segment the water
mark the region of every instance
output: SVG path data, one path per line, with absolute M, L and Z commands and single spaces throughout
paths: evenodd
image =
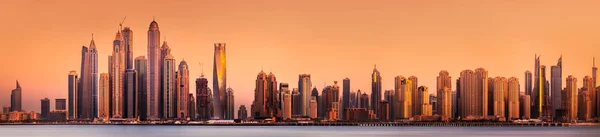
M 255 126 L 171 126 L 149 125 L 140 126 L 130 125 L 4 125 L 0 127 L 0 137 L 172 137 L 211 137 L 215 136 L 222 137 L 428 137 L 432 136 L 439 137 L 517 137 L 521 136 L 526 137 L 600 137 L 600 127 L 354 127 L 345 127 L 309 126 L 305 127 L 287 126 L 267 126 L 263 127 Z

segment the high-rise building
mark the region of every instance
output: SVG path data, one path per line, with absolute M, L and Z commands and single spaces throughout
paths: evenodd
M 238 119 L 244 120 L 245 119 L 248 117 L 247 114 L 247 110 L 245 106 L 246 105 L 240 105 L 239 109 L 238 110 Z
M 343 99 L 342 98 L 343 104 L 340 112 L 344 113 L 346 108 L 350 108 L 351 104 L 350 99 L 351 101 L 350 94 L 350 80 L 349 78 L 345 78 L 344 80 L 343 78 L 343 91 L 342 95 Z M 340 115 L 340 119 L 343 119 L 343 116 L 345 116 L 345 114 L 341 114 L 343 115 Z
M 495 77 L 493 81 L 493 92 L 489 94 L 493 94 L 493 105 L 488 106 L 493 108 L 493 113 L 490 113 L 490 115 L 504 119 L 506 118 L 505 112 L 506 110 L 505 104 L 506 106 L 505 99 L 505 93 L 507 93 L 508 83 L 507 79 L 504 77 Z
M 462 71 L 459 80 L 459 87 L 457 87 L 459 92 L 458 98 L 460 99 L 459 103 L 460 107 L 458 108 L 460 112 L 459 111 L 459 116 L 463 119 L 470 119 L 470 117 L 477 119 L 488 116 L 488 79 L 487 72 L 484 68 L 479 68 L 474 71 L 470 70 L 466 70 Z
M 597 91 L 595 90 L 594 81 L 593 77 L 587 76 L 586 75 L 583 79 L 583 89 L 584 87 L 588 95 L 590 100 L 590 105 L 589 103 L 591 110 L 587 112 L 591 113 L 590 114 L 590 117 L 594 117 L 597 115 L 596 112 L 597 107 L 596 98 Z
M 196 109 L 194 93 L 189 93 L 188 96 L 188 106 L 187 104 L 188 108 L 188 118 L 190 118 L 190 120 L 195 120 L 196 116 Z
M 444 87 L 444 88 L 437 92 L 439 93 L 437 97 L 438 98 L 437 107 L 438 105 L 437 112 L 440 116 L 448 118 L 452 118 L 453 106 L 453 94 L 450 88 L 445 86 Z
M 532 75 L 531 71 L 527 70 L 526 72 L 525 70 L 525 94 L 527 95 L 531 95 L 533 89 L 532 82 L 533 82 L 532 79 Z
M 307 112 L 310 112 L 309 116 L 312 120 L 313 119 L 317 118 L 318 109 L 317 111 L 318 105 L 316 99 L 317 98 L 312 98 L 310 101 L 309 109 L 311 109 Z
M 287 83 L 280 83 L 279 86 L 279 98 L 280 96 L 279 104 L 280 108 L 278 109 L 282 110 L 282 117 L 285 119 L 290 119 L 292 116 L 292 97 L 289 88 L 289 84 Z
M 423 101 L 421 101 L 422 97 L 419 96 L 418 91 L 418 78 L 415 76 L 411 76 L 407 79 L 411 80 L 412 84 L 411 88 L 412 90 L 412 94 L 411 99 L 413 103 L 412 112 L 412 116 L 418 115 L 422 115 L 421 114 L 422 107 L 421 104 L 417 104 L 421 102 Z
M 230 120 L 234 119 L 234 112 L 235 114 L 234 107 L 234 103 L 235 105 L 234 98 L 234 91 L 233 89 L 229 87 L 226 92 L 225 95 L 226 96 L 225 101 L 226 106 L 225 110 L 225 114 L 224 119 L 228 119 Z
M 395 92 L 394 90 L 385 90 L 384 93 L 384 102 L 385 100 L 388 106 L 387 110 L 388 114 L 384 114 L 386 115 L 390 118 L 387 119 L 391 120 L 395 120 L 395 112 L 393 111 L 391 111 L 395 109 L 394 105 L 396 101 Z
M 562 55 L 558 60 L 558 61 L 557 65 L 553 66 L 551 66 L 551 92 L 552 96 L 551 97 L 551 104 L 553 109 L 552 111 L 552 115 L 556 116 L 557 114 L 557 110 L 560 110 L 561 108 L 561 102 L 562 80 Z
M 47 119 L 49 115 L 50 111 L 50 100 L 47 98 L 43 99 L 41 101 L 41 118 L 43 119 Z
M 164 59 L 163 65 L 164 65 L 162 69 L 163 71 L 162 80 L 163 78 L 163 86 L 162 84 L 163 90 L 162 89 L 163 94 L 162 97 L 163 103 L 162 101 L 163 118 L 167 118 L 168 119 L 172 118 L 176 118 L 177 114 L 176 93 L 176 80 L 177 76 L 176 67 L 176 62 L 174 58 L 171 54 L 167 54 Z M 166 45 L 166 43 L 162 46 Z
M 276 80 L 276 78 L 274 74 L 270 72 L 267 76 L 267 89 L 265 95 L 264 93 L 264 97 L 266 102 L 266 107 L 267 112 L 266 113 L 268 117 L 280 117 L 282 116 L 281 113 L 280 105 L 278 95 L 279 94 L 278 89 L 278 84 Z
M 90 118 L 94 118 L 98 117 L 98 73 L 98 52 L 94 42 L 93 37 L 90 43 L 89 55 L 90 73 L 90 85 L 91 107 L 90 105 L 91 111 L 90 109 L 91 114 Z
M 349 104 L 348 108 L 357 108 L 357 103 L 358 105 L 357 101 L 358 97 L 356 92 L 352 91 L 351 90 L 349 97 L 349 101 L 348 99 Z M 344 112 L 346 112 L 345 109 Z M 345 113 L 344 116 L 346 115 Z
M 188 117 L 188 110 L 189 82 L 189 69 L 187 64 L 185 60 L 182 60 L 179 65 L 178 71 L 177 73 L 177 77 L 176 84 L 177 82 L 176 93 L 177 97 L 176 98 L 177 114 L 177 118 L 183 119 Z
M 367 109 L 369 106 L 369 95 L 365 93 L 361 94 L 363 95 L 360 95 L 359 103 L 359 107 L 362 108 Z
M 165 107 L 167 100 L 165 100 L 165 93 L 166 95 L 164 88 L 165 90 L 165 70 L 164 66 L 165 66 L 164 62 L 167 57 L 167 56 L 171 54 L 171 49 L 168 45 L 167 41 L 165 40 L 162 45 L 160 49 L 160 60 L 162 61 L 160 64 L 161 67 L 160 72 L 161 79 L 160 80 L 161 86 L 159 87 L 163 90 L 160 91 L 161 98 L 159 100 L 159 105 L 164 107 L 162 107 L 159 109 L 161 113 L 158 114 L 163 118 L 167 118 L 167 114 L 165 114 Z M 175 80 L 174 78 L 173 84 L 175 84 L 176 85 L 172 87 L 176 88 L 177 86 L 176 82 L 177 80 L 177 75 L 175 75 Z M 173 118 L 175 117 L 177 112 L 176 108 L 175 107 L 172 113 L 174 113 Z M 174 96 L 173 97 L 175 98 L 176 93 L 174 92 L 170 94 L 173 94 Z M 171 102 L 172 104 L 176 104 L 176 102 Z M 177 70 L 175 70 L 175 73 L 177 73 Z M 176 91 L 176 89 L 173 90 Z
M 262 117 L 269 117 L 267 113 L 268 106 L 267 105 L 267 99 L 266 97 L 268 93 L 268 88 L 269 88 L 267 79 L 267 75 L 262 70 L 257 75 L 254 98 L 254 102 L 252 104 L 251 113 L 251 117 L 255 118 Z
M 196 110 L 198 111 L 198 115 L 196 119 L 201 120 L 209 120 L 212 113 L 210 113 L 210 108 L 211 108 L 209 100 L 213 97 L 209 96 L 210 92 L 208 90 L 208 82 L 207 77 L 206 79 L 202 73 L 199 79 L 198 77 L 195 82 L 196 84 Z
M 78 91 L 78 76 L 76 72 L 77 71 L 70 71 L 68 77 L 68 118 L 69 120 L 73 120 L 78 118 L 77 114 L 78 104 Z M 21 87 L 18 85 L 17 83 L 17 87 Z
M 18 81 L 16 81 L 16 88 L 12 90 L 11 95 L 11 108 L 10 110 L 11 112 L 16 111 L 22 111 L 22 90 L 20 85 Z
M 147 34 L 148 34 L 148 38 L 147 55 L 148 59 L 147 66 L 147 89 L 146 87 L 147 93 L 147 99 L 146 97 L 147 102 L 146 107 L 147 105 L 147 120 L 160 120 L 160 106 L 159 102 L 161 97 L 161 89 L 162 91 L 161 84 L 161 71 L 160 71 L 163 66 L 159 65 L 164 61 L 160 59 L 160 33 L 159 28 L 157 22 L 153 20 L 150 24 Z
M 531 117 L 534 118 L 543 118 L 544 116 L 544 111 L 543 113 L 544 108 L 544 104 L 545 92 L 548 88 L 546 82 L 546 73 L 545 68 L 547 68 L 543 65 L 540 65 L 540 56 L 535 55 L 535 67 L 534 65 L 535 70 L 535 80 L 533 90 L 531 95 L 532 99 L 532 105 L 531 110 L 532 108 L 531 114 L 532 112 Z
M 382 84 L 381 80 L 382 80 L 380 73 L 375 66 L 373 70 L 371 82 L 372 86 L 370 105 L 371 105 L 369 110 L 373 110 L 375 113 L 376 114 L 380 103 L 381 99 L 382 88 Z
M 590 90 L 586 88 L 588 87 L 583 86 L 585 87 L 580 88 L 578 94 L 577 101 L 578 101 L 577 105 L 578 109 L 577 112 L 578 112 L 577 116 L 578 120 L 588 121 L 592 119 L 592 104 L 590 96 Z
M 514 77 L 512 77 L 508 79 L 508 87 L 507 92 L 508 94 L 507 107 L 508 115 L 506 115 L 508 120 L 517 119 L 520 117 L 520 113 L 519 104 L 520 106 L 519 100 L 520 90 L 519 92 L 520 86 L 518 78 Z
M 400 99 L 398 100 L 400 103 L 398 107 L 399 109 L 398 113 L 395 114 L 399 115 L 396 117 L 399 119 L 406 119 L 410 118 L 414 116 L 413 110 L 415 110 L 413 108 L 412 91 L 413 86 L 412 81 L 401 76 L 400 77 L 400 82 L 399 91 L 396 92 L 400 92 Z
M 334 85 L 325 87 L 323 90 L 326 94 L 324 101 L 326 105 L 325 104 L 326 117 L 327 120 L 338 120 L 339 118 L 338 116 L 340 103 L 339 100 L 340 99 L 339 94 L 339 86 L 337 85 L 337 81 L 334 81 Z
M 389 111 L 390 111 L 388 104 L 388 101 L 382 100 L 384 101 L 380 101 L 380 106 L 377 113 L 378 117 L 380 121 L 389 121 L 390 119 Z
M 570 122 L 576 120 L 577 120 L 577 110 L 578 112 L 577 103 L 577 80 L 574 76 L 570 75 L 569 75 L 566 80 L 566 89 L 565 94 L 563 94 L 565 99 L 562 107 L 566 112 L 566 120 Z
M 137 102 L 138 98 L 137 93 L 138 95 L 138 79 L 137 72 L 133 69 L 127 69 L 125 75 L 126 82 L 124 86 L 124 95 L 123 100 L 124 104 L 123 109 L 124 110 L 123 114 L 123 118 L 137 118 L 138 114 L 137 109 L 138 111 L 138 106 Z
M 111 84 L 111 112 L 113 118 L 123 118 L 124 94 L 125 70 L 124 57 L 123 41 L 120 30 L 116 35 L 115 39 L 113 42 L 113 50 L 110 62 L 111 62 L 110 66 L 111 66 L 110 70 Z
M 432 116 L 432 106 L 429 102 L 429 96 L 428 87 L 426 86 L 419 86 L 416 94 L 418 94 L 419 99 L 418 101 L 420 102 L 416 102 L 416 105 L 422 106 L 420 108 L 420 110 L 416 110 L 416 111 L 420 111 L 420 114 L 418 115 L 428 116 Z
M 293 88 L 292 91 L 292 116 L 297 116 L 302 115 L 301 113 L 303 109 L 302 106 L 303 99 L 298 90 L 298 88 Z
M 441 116 L 452 117 L 452 113 L 451 109 L 452 105 L 451 100 L 452 100 L 451 91 L 452 87 L 451 76 L 449 76 L 449 72 L 445 70 L 443 70 L 439 72 L 439 76 L 437 78 L 437 89 L 436 87 L 437 95 L 437 102 L 438 102 L 435 107 L 437 109 L 437 113 Z M 444 96 L 448 96 L 450 98 L 444 98 Z M 443 89 L 447 86 L 448 90 Z M 447 92 L 448 93 L 443 93 L 443 92 Z M 443 106 L 443 105 L 447 105 L 448 106 Z M 441 95 L 444 94 L 443 96 Z M 443 100 L 446 99 L 448 100 Z
M 126 27 L 122 29 L 123 39 L 123 45 L 125 58 L 124 60 L 126 69 L 134 69 L 133 62 L 133 31 L 129 28 L 131 27 Z
M 311 79 L 311 75 L 309 74 L 300 74 L 299 76 L 298 87 L 298 91 L 301 98 L 300 103 L 300 115 L 304 116 L 308 116 L 310 114 L 310 110 L 309 105 L 310 107 L 311 92 L 312 84 Z
M 78 109 L 77 114 L 79 119 L 82 119 L 89 120 L 93 118 L 92 105 L 93 107 L 92 100 L 92 85 L 96 85 L 92 82 L 92 64 L 91 49 L 87 49 L 89 48 L 85 46 L 82 46 L 81 67 L 78 90 Z M 92 39 L 91 46 L 95 46 L 93 41 Z
M 215 116 L 221 118 L 223 117 L 225 106 L 226 104 L 224 103 L 226 87 L 226 44 L 224 43 L 215 43 L 214 46 L 214 56 L 213 77 L 213 88 L 214 102 L 212 102 L 214 106 Z
M 530 95 L 524 94 L 520 96 L 520 101 L 519 99 L 520 105 L 520 115 L 521 119 L 529 119 L 531 115 L 530 110 L 531 110 L 530 108 L 531 106 Z
M 110 92 L 110 78 L 108 73 L 102 73 L 100 74 L 99 85 L 99 104 L 98 108 L 99 115 L 98 113 L 98 118 L 106 120 L 109 118 L 110 118 L 110 97 L 111 99 Z
M 147 59 L 143 56 L 138 56 L 140 57 L 136 57 L 134 62 L 135 70 L 137 73 L 138 91 L 137 95 L 138 105 L 138 114 L 141 120 L 147 120 L 148 112 L 148 89 L 147 91 L 148 86 L 148 82 L 147 77 L 148 79 L 148 73 L 147 69 L 148 69 L 147 63 Z
M 55 110 L 60 111 L 68 110 L 66 108 L 67 104 L 66 99 L 55 99 Z

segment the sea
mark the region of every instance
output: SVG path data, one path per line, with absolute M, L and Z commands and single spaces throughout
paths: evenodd
M 548 127 L 415 127 L 371 127 L 349 126 L 185 126 L 163 125 L 0 125 L 0 137 L 600 137 L 600 127 L 596 126 Z

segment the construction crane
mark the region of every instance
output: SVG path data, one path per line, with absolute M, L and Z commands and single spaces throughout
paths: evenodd
M 122 21 L 121 21 L 119 25 L 121 30 L 122 30 L 122 27 L 124 22 L 126 18 L 126 15 Z

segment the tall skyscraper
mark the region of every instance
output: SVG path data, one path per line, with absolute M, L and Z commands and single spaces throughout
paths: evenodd
M 590 97 L 589 98 L 592 103 L 590 104 L 591 110 L 589 111 L 590 115 L 590 116 L 595 117 L 596 115 L 597 104 L 596 101 L 597 100 L 596 97 L 597 91 L 595 90 L 594 81 L 593 77 L 587 76 L 586 75 L 583 79 L 583 89 L 584 87 L 587 93 L 588 93 Z
M 165 114 L 165 108 L 167 100 L 165 100 L 165 93 L 166 95 L 164 88 L 165 90 L 165 70 L 164 66 L 165 66 L 164 62 L 167 57 L 167 56 L 171 54 L 171 50 L 167 43 L 166 39 L 162 45 L 160 49 L 160 60 L 162 61 L 160 64 L 161 67 L 160 72 L 161 79 L 160 80 L 161 85 L 160 88 L 162 89 L 160 94 L 159 105 L 164 107 L 162 107 L 158 108 L 161 113 L 158 114 L 163 118 L 167 118 L 167 114 Z M 177 111 L 174 109 L 177 109 L 173 106 L 174 107 L 172 111 L 173 114 L 171 118 L 175 118 L 176 116 Z M 172 87 L 176 88 L 177 87 L 176 82 L 176 75 L 174 76 L 175 78 L 173 82 L 174 86 Z M 174 92 L 170 94 L 176 95 L 175 92 Z M 176 104 L 176 102 L 175 102 L 171 102 L 169 103 Z M 176 91 L 176 89 L 173 89 L 173 91 Z M 173 63 L 175 63 L 174 60 Z M 178 68 L 173 68 L 176 69 L 177 69 Z
M 298 88 L 293 88 L 291 93 L 292 95 L 292 116 L 296 116 L 301 115 L 301 113 L 303 109 L 301 106 L 302 106 L 303 99 L 299 92 Z
M 164 65 L 162 69 L 164 73 L 163 74 L 163 86 L 162 84 L 163 90 L 162 89 L 163 94 L 162 96 L 163 104 L 162 108 L 163 112 L 163 118 L 167 118 L 168 119 L 172 118 L 176 118 L 177 114 L 176 93 L 176 74 L 177 76 L 176 67 L 176 62 L 174 58 L 171 54 L 167 54 L 164 59 L 163 65 Z
M 156 120 L 160 119 L 160 113 L 159 108 L 163 106 L 159 106 L 161 86 L 161 75 L 160 71 L 162 67 L 160 64 L 164 61 L 160 59 L 160 33 L 159 28 L 157 22 L 153 20 L 149 26 L 148 35 L 147 58 L 148 56 L 147 69 L 147 94 L 147 118 L 150 120 Z
M 531 115 L 530 110 L 531 112 L 531 104 L 530 95 L 525 94 L 520 96 L 520 108 L 521 106 L 520 113 L 521 111 L 520 115 L 521 119 L 529 119 Z
M 149 105 L 148 98 L 148 92 L 147 87 L 148 89 L 148 83 L 147 79 L 148 77 L 148 73 L 147 69 L 148 69 L 147 63 L 147 59 L 143 56 L 138 56 L 140 57 L 136 57 L 134 62 L 135 70 L 137 73 L 138 91 L 137 95 L 138 105 L 138 114 L 141 120 L 147 120 L 148 112 L 148 103 Z
M 370 105 L 371 105 L 369 110 L 373 110 L 375 112 L 377 111 L 381 100 L 382 87 L 382 83 L 381 81 L 382 79 L 380 73 L 375 66 L 373 70 L 371 82 L 372 86 L 371 100 Z
M 210 110 L 209 112 L 210 106 L 209 99 L 213 97 L 209 96 L 209 93 L 210 95 L 208 88 L 208 81 L 204 76 L 202 73 L 199 79 L 198 77 L 195 82 L 196 84 L 196 109 L 198 112 L 197 120 L 206 120 L 210 119 L 210 114 L 211 116 Z
M 578 93 L 577 102 L 578 100 L 577 106 L 578 108 L 577 113 L 578 111 L 577 116 L 578 120 L 587 121 L 592 120 L 592 116 L 591 111 L 592 113 L 592 109 L 591 105 L 592 105 L 589 92 L 590 91 L 587 87 L 583 86 L 585 87 L 580 88 Z
M 77 102 L 78 98 L 78 76 L 76 71 L 70 71 L 68 77 L 68 118 L 69 120 L 73 120 L 78 118 L 77 113 L 78 105 L 77 107 L 78 101 Z M 18 81 L 17 83 L 17 87 L 21 87 L 18 85 Z
M 110 117 L 110 97 L 111 99 L 110 92 L 110 78 L 108 73 L 102 73 L 100 74 L 99 85 L 99 104 L 98 108 L 99 115 L 98 113 L 98 118 L 105 120 L 109 119 Z
M 562 80 L 562 55 L 558 60 L 558 61 L 557 65 L 553 66 L 551 66 L 551 95 L 552 93 L 551 100 L 551 104 L 553 109 L 552 111 L 552 115 L 556 116 L 557 114 L 557 110 L 561 109 L 561 105 L 562 101 L 561 102 Z
M 188 115 L 187 113 L 188 117 L 192 120 L 195 120 L 197 114 L 196 109 L 194 93 L 189 93 L 188 96 Z
M 79 119 L 86 120 L 90 120 L 93 118 L 92 111 L 92 85 L 94 85 L 92 82 L 92 73 L 91 50 L 87 48 L 89 47 L 83 46 L 82 45 L 81 67 L 78 90 L 78 110 L 77 114 Z M 91 43 L 93 46 L 93 39 Z
M 215 43 L 214 46 L 214 55 L 213 78 L 213 94 L 214 102 L 212 102 L 214 106 L 214 111 L 215 111 L 214 115 L 219 118 L 223 118 L 224 116 L 225 103 L 224 103 L 226 87 L 226 44 L 224 43 Z
M 245 106 L 246 105 L 240 105 L 239 109 L 238 110 L 238 119 L 242 119 L 243 120 L 247 118 L 247 110 Z
M 398 106 L 399 110 L 397 114 L 397 118 L 402 119 L 406 119 L 410 118 L 414 116 L 413 109 L 414 111 L 413 107 L 412 92 L 412 84 L 413 86 L 412 81 L 401 76 L 400 77 L 400 88 L 399 86 L 400 97 L 398 101 L 400 102 L 399 107 Z
M 519 105 L 520 105 L 519 101 L 520 91 L 519 92 L 520 86 L 518 78 L 514 77 L 512 77 L 508 79 L 508 97 L 507 108 L 508 114 L 507 116 L 508 120 L 511 120 L 520 118 L 520 112 Z
M 90 69 L 91 73 L 90 76 L 90 80 L 91 86 L 90 84 L 91 98 L 91 118 L 95 118 L 98 117 L 98 67 L 98 52 L 94 42 L 93 37 L 92 39 L 89 46 L 90 46 L 89 53 Z
M 288 88 L 288 84 L 286 83 L 280 83 L 280 94 L 283 94 L 283 98 L 281 98 L 283 103 L 282 102 L 282 107 L 283 119 L 291 119 L 292 117 L 292 97 Z
M 60 111 L 67 110 L 66 107 L 67 109 L 66 105 L 67 107 L 67 103 L 66 99 L 55 99 L 55 110 Z
M 437 97 L 438 99 L 437 106 L 438 104 L 437 112 L 440 116 L 448 118 L 452 118 L 453 106 L 453 97 L 451 89 L 448 87 L 444 86 L 444 88 L 437 92 L 439 93 Z
M 385 90 L 384 93 L 384 101 L 386 101 L 388 106 L 387 110 L 389 110 L 387 115 L 388 115 L 390 120 L 395 120 L 395 112 L 393 111 L 392 110 L 396 109 L 395 108 L 393 104 L 397 104 L 395 103 L 396 101 L 395 90 Z
M 565 99 L 563 105 L 563 109 L 567 112 L 566 116 L 566 120 L 570 122 L 576 120 L 577 120 L 577 109 L 578 111 L 577 104 L 577 80 L 574 76 L 570 75 L 569 75 L 566 80 L 566 87 Z
M 268 98 L 267 98 L 269 94 L 269 82 L 266 73 L 264 73 L 261 69 L 261 73 L 260 71 L 257 76 L 256 83 L 254 101 L 252 105 L 251 112 L 251 116 L 255 118 L 262 117 L 270 117 L 270 114 L 267 113 L 269 108 L 268 109 L 269 102 Z
M 503 119 L 506 118 L 505 114 L 506 109 L 505 104 L 506 106 L 505 99 L 505 93 L 507 93 L 508 83 L 507 79 L 504 77 L 495 77 L 493 81 L 493 92 L 489 94 L 493 94 L 493 105 L 488 106 L 493 108 L 493 113 L 489 115 L 492 115 Z
M 16 81 L 16 88 L 12 90 L 11 95 L 11 107 L 10 111 L 22 111 L 22 90 L 20 85 L 18 81 Z
M 133 31 L 129 28 L 131 27 L 126 27 L 122 29 L 123 39 L 123 45 L 125 58 L 124 56 L 125 67 L 127 69 L 134 69 L 133 62 Z
M 225 95 L 226 96 L 225 101 L 226 109 L 225 107 L 224 119 L 226 119 L 230 120 L 234 119 L 234 115 L 235 113 L 234 108 L 235 102 L 234 95 L 234 91 L 233 89 L 229 87 L 226 92 Z
M 307 116 L 309 116 L 310 112 L 309 114 L 310 109 L 309 106 L 310 106 L 311 92 L 312 85 L 311 78 L 310 74 L 300 74 L 299 76 L 298 87 L 298 91 L 301 98 L 300 103 L 300 115 Z
M 416 104 L 421 106 L 420 108 L 422 109 L 415 111 L 420 111 L 420 115 L 425 116 L 432 116 L 432 104 L 429 103 L 429 96 L 428 87 L 426 86 L 419 86 L 417 92 L 419 99 L 420 102 L 416 102 L 418 103 Z
M 123 118 L 137 118 L 138 114 L 137 109 L 138 111 L 138 95 L 137 97 L 138 91 L 138 87 L 139 87 L 138 83 L 138 79 L 137 72 L 133 69 L 127 69 L 125 75 L 126 82 L 124 86 L 124 95 L 123 100 L 124 104 L 123 109 Z
M 41 118 L 43 119 L 47 119 L 49 115 L 50 111 L 50 100 L 47 98 L 45 98 L 41 100 Z
M 460 100 L 458 104 L 460 105 L 459 110 L 459 115 L 462 119 L 466 119 L 470 116 L 474 118 L 480 118 L 488 116 L 488 79 L 487 72 L 484 68 L 479 68 L 474 71 L 470 70 L 466 70 L 462 71 L 459 80 L 459 86 L 457 90 L 459 95 L 458 95 Z
M 110 62 L 111 69 L 110 72 L 112 90 L 111 91 L 111 112 L 113 118 L 123 118 L 123 113 L 124 109 L 123 108 L 124 104 L 123 99 L 123 93 L 125 80 L 124 79 L 125 72 L 124 51 L 122 43 L 123 39 L 122 38 L 120 30 L 116 35 L 115 39 L 113 42 L 113 50 Z
M 189 69 L 187 64 L 185 60 L 184 60 L 180 62 L 177 75 L 177 85 L 176 89 L 177 101 L 177 118 L 185 118 L 189 116 L 188 114 L 188 110 L 189 82 Z
M 423 101 L 420 100 L 423 99 L 419 96 L 418 87 L 418 78 L 415 76 L 411 76 L 407 79 L 411 80 L 412 84 L 412 96 L 411 96 L 413 104 L 412 110 L 412 114 L 413 116 L 417 115 L 421 115 L 421 112 L 422 108 L 421 104 L 417 104 Z
M 282 116 L 281 113 L 279 100 L 278 95 L 279 94 L 278 89 L 278 84 L 276 80 L 276 78 L 274 74 L 270 72 L 267 77 L 267 93 L 265 93 L 265 97 L 264 97 L 266 101 L 267 113 L 269 117 L 280 117 Z
M 439 72 L 439 76 L 437 78 L 437 89 L 436 87 L 437 95 L 437 103 L 438 101 L 436 108 L 438 109 L 437 112 L 440 116 L 452 117 L 451 111 L 452 113 L 451 108 L 444 108 L 443 100 L 444 98 L 440 95 L 445 94 L 442 92 L 445 92 L 444 88 L 447 87 L 448 87 L 450 92 L 447 94 L 451 94 L 452 84 L 451 76 L 449 76 L 449 72 L 445 70 L 443 70 Z M 450 96 L 450 100 L 449 102 L 450 104 L 445 104 L 448 105 L 450 107 L 452 106 L 451 103 L 451 95 L 448 96 Z M 450 109 L 448 110 L 441 110 L 443 109 Z M 450 113 L 445 113 L 448 112 Z
M 351 104 L 350 99 L 351 101 L 350 94 L 350 80 L 349 78 L 345 78 L 344 80 L 343 78 L 343 90 L 342 101 L 343 101 L 341 106 L 341 110 L 339 110 L 343 113 L 346 111 L 343 111 L 347 108 L 350 108 Z M 346 114 L 342 114 L 341 116 L 340 114 L 340 119 L 343 119 L 343 116 Z
M 540 65 L 540 56 L 535 55 L 535 67 L 534 65 L 535 70 L 535 74 L 534 85 L 533 90 L 531 95 L 532 99 L 531 116 L 533 118 L 541 118 L 542 114 L 543 104 L 543 96 L 544 98 L 543 92 L 545 88 L 545 80 L 546 82 L 545 73 L 545 66 Z
M 531 71 L 527 70 L 525 73 L 525 94 L 527 95 L 531 95 L 533 89 L 532 82 L 533 82 L 532 79 L 532 75 Z

